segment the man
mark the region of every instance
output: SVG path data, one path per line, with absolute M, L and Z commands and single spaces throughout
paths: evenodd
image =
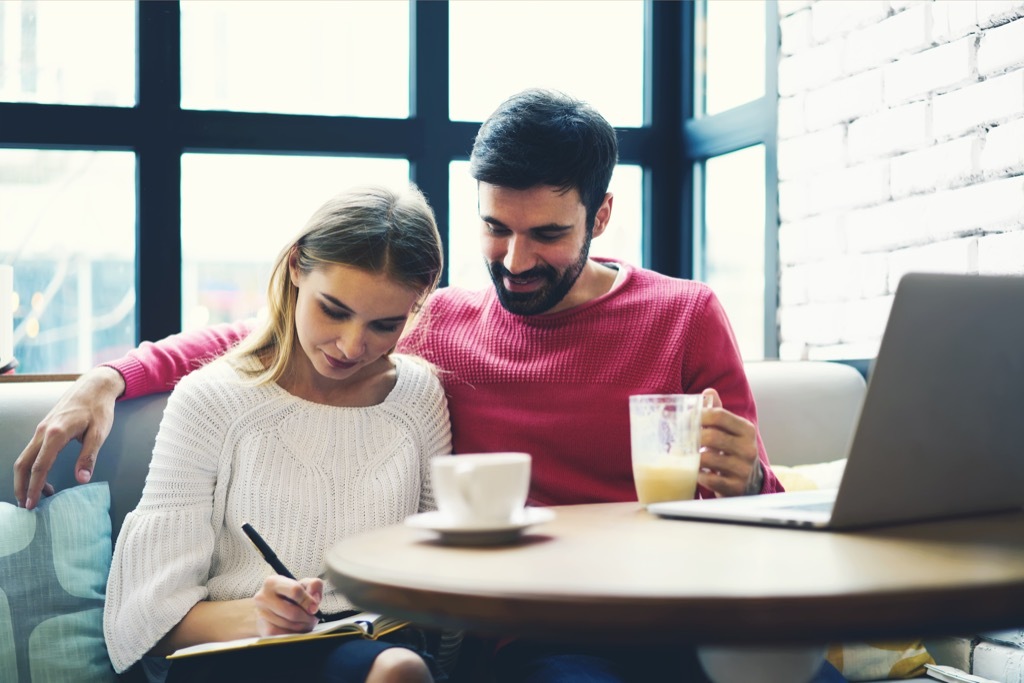
M 643 393 L 711 393 L 715 408 L 704 412 L 698 495 L 704 497 L 779 492 L 755 426 L 756 411 L 732 330 L 717 298 L 704 284 L 667 277 L 614 260 L 589 258 L 589 245 L 608 227 L 614 197 L 606 191 L 618 156 L 615 130 L 590 106 L 559 93 L 529 89 L 505 101 L 480 128 L 471 155 L 471 173 L 477 181 L 483 253 L 494 287 L 474 292 L 451 287 L 434 294 L 398 350 L 421 355 L 438 366 L 449 398 L 454 452 L 524 451 L 533 455 L 531 503 L 549 505 L 636 500 L 630 459 L 628 395 Z M 123 359 L 86 373 L 45 418 L 15 464 L 16 495 L 21 505 L 36 505 L 57 452 L 74 437 L 84 444 L 76 465 L 78 482 L 89 481 L 100 444 L 110 431 L 114 400 L 167 390 L 201 358 L 214 357 L 249 332 L 247 325 L 237 324 L 174 336 L 154 345 L 147 342 Z M 501 650 L 496 668 L 508 680 L 592 680 L 582 672 L 595 672 L 593 680 L 617 681 L 619 668 L 638 674 L 645 659 L 652 667 L 675 666 L 679 648 L 588 652 L 519 641 Z

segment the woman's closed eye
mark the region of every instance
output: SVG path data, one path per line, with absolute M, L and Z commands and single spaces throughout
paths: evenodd
M 350 317 L 351 313 L 349 311 L 335 308 L 321 301 L 319 302 L 319 306 L 325 315 L 335 320 L 344 320 Z
M 398 330 L 400 326 L 400 323 L 393 323 L 375 322 L 370 325 L 378 331 L 384 333 L 392 333 Z
M 346 320 L 351 317 L 351 312 L 344 309 L 339 309 L 321 301 L 319 305 L 324 314 L 333 320 L 341 321 Z M 379 333 L 388 334 L 396 332 L 401 326 L 404 321 L 375 321 L 370 323 L 370 327 Z

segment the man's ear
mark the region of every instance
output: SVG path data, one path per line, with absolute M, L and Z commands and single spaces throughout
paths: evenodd
M 613 193 L 606 193 L 600 206 L 595 215 L 592 236 L 596 237 L 602 234 L 605 230 L 608 224 L 612 212 L 613 198 Z

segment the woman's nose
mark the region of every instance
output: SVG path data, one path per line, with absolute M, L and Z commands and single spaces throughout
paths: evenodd
M 346 326 L 339 335 L 336 341 L 336 346 L 347 359 L 355 359 L 361 356 L 365 350 L 365 331 L 359 326 L 351 325 L 353 326 Z

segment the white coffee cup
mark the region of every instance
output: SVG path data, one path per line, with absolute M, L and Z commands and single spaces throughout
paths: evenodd
M 432 487 L 438 510 L 454 524 L 469 526 L 481 526 L 491 524 L 507 524 L 515 521 L 522 513 L 529 492 L 531 457 L 525 453 L 494 453 L 466 454 L 433 457 L 431 461 Z

